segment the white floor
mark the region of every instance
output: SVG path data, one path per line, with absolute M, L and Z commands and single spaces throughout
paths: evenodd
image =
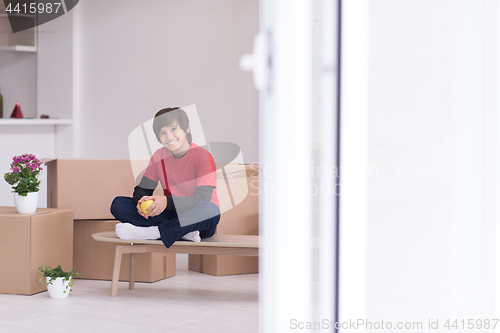
M 177 272 L 175 276 L 155 283 L 135 283 L 135 290 L 128 290 L 128 282 L 120 282 L 117 297 L 110 297 L 110 281 L 84 280 L 76 279 L 70 296 L 66 299 L 50 299 L 47 292 L 29 296 L 0 294 L 0 333 L 43 332 L 146 332 L 150 333 L 155 332 L 258 332 L 258 274 L 252 274 L 218 277 L 187 270 L 187 255 L 177 254 Z

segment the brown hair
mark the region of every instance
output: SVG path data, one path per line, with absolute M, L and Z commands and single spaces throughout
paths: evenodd
M 187 133 L 187 129 L 189 128 L 189 119 L 185 111 L 177 107 L 165 108 L 158 111 L 155 115 L 153 122 L 153 130 L 159 143 L 161 142 L 159 134 L 162 127 L 169 125 L 176 120 L 182 130 L 184 130 L 187 134 L 186 137 L 189 144 L 191 144 L 192 140 L 192 136 L 191 131 Z

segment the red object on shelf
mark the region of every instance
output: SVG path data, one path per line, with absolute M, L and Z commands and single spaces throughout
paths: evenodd
M 19 102 L 17 102 L 15 107 L 10 117 L 11 118 L 23 118 L 23 115 L 20 107 Z

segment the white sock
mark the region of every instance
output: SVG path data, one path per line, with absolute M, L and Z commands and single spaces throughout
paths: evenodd
M 196 242 L 200 242 L 201 240 L 200 235 L 198 230 L 191 232 L 187 234 L 180 238 L 183 240 L 186 240 Z
M 116 234 L 120 239 L 124 239 L 128 240 L 131 239 L 135 239 L 152 240 L 160 238 L 159 230 L 157 226 L 145 227 L 138 227 L 133 225 L 129 223 L 117 223 L 115 227 Z

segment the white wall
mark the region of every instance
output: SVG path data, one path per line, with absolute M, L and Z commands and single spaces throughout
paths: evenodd
M 15 106 L 18 100 L 24 117 L 36 117 L 36 103 L 37 87 L 36 83 L 37 59 L 36 53 L 22 52 L 0 52 L 0 92 L 3 97 L 3 118 L 9 118 Z M 3 127 L 0 127 L 1 132 Z
M 240 55 L 251 52 L 254 35 L 258 32 L 258 0 L 169 1 L 153 0 L 139 2 L 130 0 L 85 0 L 64 16 L 39 27 L 38 53 L 0 52 L 0 84 L 4 102 L 4 118 L 9 117 L 18 99 L 25 117 L 36 117 L 46 113 L 53 117 L 76 119 L 74 125 L 44 126 L 0 126 L 3 142 L 13 142 L 0 149 L 2 175 L 7 172 L 12 156 L 32 152 L 38 157 L 128 158 L 127 138 L 133 129 L 152 117 L 157 110 L 167 106 L 196 104 L 208 142 L 229 141 L 241 146 L 245 163 L 258 162 L 258 96 L 249 73 L 242 72 L 239 68 Z M 0 194 L 0 205 L 13 206 L 13 201 L 8 184 L 2 182 Z M 42 194 L 39 204 L 45 206 L 46 197 Z
M 494 265 L 499 263 L 494 257 L 495 206 L 498 196 L 495 192 L 495 70 L 496 66 L 495 39 L 495 0 L 466 1 L 377 0 L 370 2 L 369 157 L 368 238 L 368 318 L 374 321 L 423 321 L 426 332 L 428 319 L 440 319 L 440 326 L 448 319 L 492 318 L 494 314 Z
M 47 114 L 52 118 L 72 118 L 73 96 L 72 86 L 73 78 L 73 56 L 72 52 L 73 28 L 73 10 L 56 19 L 46 23 L 38 27 L 37 74 L 37 115 Z
M 73 39 L 74 33 L 73 29 L 74 11 L 70 11 L 58 18 L 42 25 L 38 28 L 37 73 L 37 117 L 46 114 L 53 118 L 75 119 L 72 125 L 60 125 L 55 127 L 54 155 L 44 157 L 70 158 L 76 156 L 74 138 L 77 133 L 78 122 L 75 118 L 74 103 L 74 70 L 73 62 L 74 56 Z
M 133 129 L 154 116 L 155 112 L 164 107 L 196 104 L 208 142 L 229 141 L 241 146 L 245 162 L 258 162 L 258 95 L 253 86 L 251 74 L 239 70 L 239 56 L 251 52 L 253 39 L 258 30 L 258 0 L 165 1 L 97 0 L 80 1 L 74 11 L 77 18 L 75 29 L 80 41 L 79 66 L 80 76 L 81 158 L 128 158 L 127 137 Z

